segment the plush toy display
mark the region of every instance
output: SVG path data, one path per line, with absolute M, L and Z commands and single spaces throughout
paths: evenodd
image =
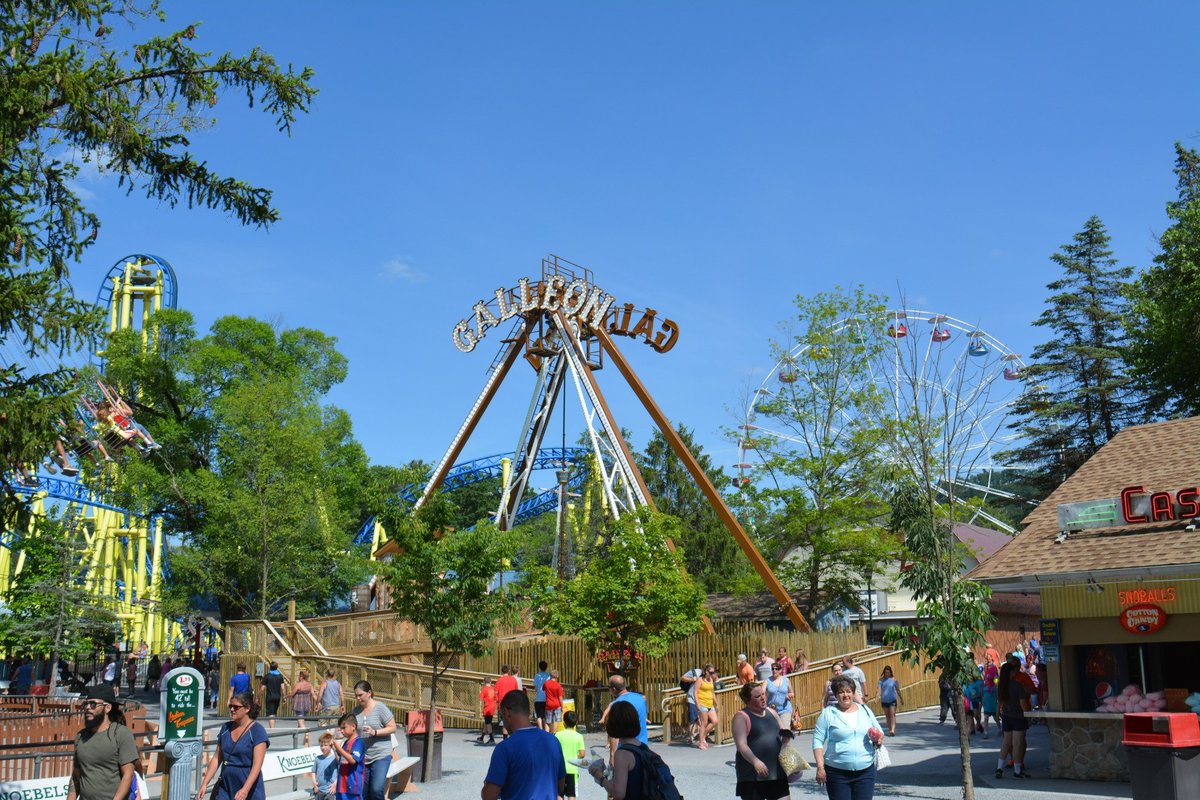
M 1200 715 L 1200 692 L 1194 692 L 1185 699 L 1185 702 L 1190 709 L 1198 715 Z

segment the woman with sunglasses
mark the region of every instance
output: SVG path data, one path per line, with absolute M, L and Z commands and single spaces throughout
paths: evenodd
M 228 705 L 230 719 L 219 731 L 215 756 L 211 759 L 199 785 L 195 800 L 207 800 L 206 790 L 219 765 L 224 766 L 212 800 L 265 800 L 265 788 L 261 772 L 269 742 L 266 730 L 256 720 L 258 709 L 252 692 L 233 692 Z
M 706 738 L 709 732 L 715 729 L 718 723 L 718 716 L 715 706 L 715 685 L 717 678 L 717 671 L 712 663 L 707 663 L 702 669 L 702 675 L 696 682 L 696 703 L 698 715 L 698 748 L 704 751 L 708 747 Z
M 386 800 L 388 776 L 392 755 L 391 734 L 398 730 L 393 714 L 387 706 L 375 700 L 371 684 L 363 679 L 354 684 L 354 696 L 359 705 L 355 712 L 357 718 L 359 734 L 365 740 L 366 748 L 363 793 L 363 800 Z
M 790 729 L 792 720 L 794 693 L 782 665 L 778 660 L 772 665 L 771 677 L 765 684 L 767 706 L 775 712 L 785 729 Z

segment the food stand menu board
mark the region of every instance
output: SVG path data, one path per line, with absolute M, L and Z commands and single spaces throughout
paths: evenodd
M 1057 663 L 1060 659 L 1060 634 L 1061 624 L 1059 619 L 1041 619 L 1039 624 L 1040 632 L 1040 641 L 1042 649 L 1042 660 L 1046 663 Z

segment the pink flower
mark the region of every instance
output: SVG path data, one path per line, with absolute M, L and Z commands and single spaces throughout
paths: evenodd
M 873 727 L 868 730 L 868 736 L 874 745 L 877 747 L 881 746 L 884 740 L 884 732 L 880 729 L 876 727 Z

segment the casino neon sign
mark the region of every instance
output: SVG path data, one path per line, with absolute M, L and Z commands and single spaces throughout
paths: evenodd
M 1172 492 L 1163 491 L 1148 493 L 1145 486 L 1131 486 L 1123 489 L 1120 494 L 1120 506 L 1123 518 L 1128 523 L 1140 523 L 1179 520 L 1190 520 L 1200 515 L 1200 487 L 1185 488 Z

